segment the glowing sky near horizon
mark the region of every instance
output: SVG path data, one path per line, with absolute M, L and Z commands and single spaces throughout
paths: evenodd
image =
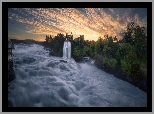
M 84 35 L 85 40 L 94 40 L 96 41 L 100 36 L 103 37 L 106 33 L 110 36 L 117 36 L 118 39 L 121 39 L 123 36 L 124 29 L 126 29 L 126 25 L 131 21 L 134 21 L 141 26 L 143 26 L 147 29 L 147 9 L 145 8 L 9 8 L 8 11 L 8 37 L 10 38 L 21 39 L 33 39 L 38 41 L 42 41 L 45 40 L 45 35 L 50 35 L 54 36 L 58 34 L 56 33 L 61 33 L 65 35 L 66 33 L 70 34 L 72 31 L 73 37 L 74 38 L 81 36 L 79 35 Z

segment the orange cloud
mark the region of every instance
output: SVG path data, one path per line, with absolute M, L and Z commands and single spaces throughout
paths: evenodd
M 111 15 L 107 14 L 103 9 L 99 8 L 87 8 L 83 9 L 85 13 L 82 12 L 74 8 L 46 8 L 40 8 L 34 9 L 29 8 L 15 9 L 17 8 L 13 9 L 26 16 L 27 18 L 22 17 L 17 14 L 11 13 L 9 13 L 9 18 L 17 21 L 24 24 L 27 24 L 27 30 L 26 32 L 34 34 L 42 34 L 46 35 L 48 34 L 55 35 L 58 33 L 70 33 L 72 32 L 74 36 L 84 35 L 86 40 L 97 40 L 99 36 L 103 36 L 102 37 L 106 34 L 108 34 L 112 36 L 116 36 L 120 39 L 122 38 L 121 33 L 125 28 L 127 23 L 133 20 L 140 24 L 138 25 L 146 26 L 146 18 L 142 20 L 136 15 L 134 17 L 130 17 L 130 15 L 131 9 L 129 9 L 125 12 L 121 18 L 120 14 L 121 12 L 113 8 L 109 8 L 109 9 L 111 13 L 116 15 L 116 19 Z M 33 16 L 32 17 L 31 19 L 28 15 L 29 15 Z M 100 15 L 97 14 L 99 13 Z

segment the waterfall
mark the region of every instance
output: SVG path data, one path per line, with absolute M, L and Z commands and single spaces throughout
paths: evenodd
M 121 80 L 117 78 L 112 74 L 107 73 L 102 70 L 98 69 L 96 66 L 85 63 L 79 63 L 75 62 L 73 58 L 68 59 L 63 61 L 61 57 L 49 56 L 49 51 L 45 50 L 43 46 L 36 44 L 16 44 L 14 50 L 12 50 L 14 55 L 14 62 L 13 66 L 16 77 L 15 79 L 11 81 L 8 85 L 8 102 L 8 107 L 147 107 L 147 94 L 136 87 L 125 81 Z M 68 42 L 64 42 L 64 47 L 69 46 L 70 48 L 70 44 L 68 45 Z M 65 48 L 64 54 L 68 51 L 69 53 L 70 49 L 66 50 Z M 70 56 L 68 52 L 67 57 Z M 89 57 L 89 62 L 91 61 Z
M 64 42 L 63 49 L 63 58 L 65 59 L 69 58 L 70 60 L 71 56 L 71 45 L 70 41 L 66 39 Z

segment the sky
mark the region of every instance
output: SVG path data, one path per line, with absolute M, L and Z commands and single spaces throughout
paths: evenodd
M 103 36 L 107 34 L 110 36 L 115 36 L 119 39 L 123 38 L 124 29 L 125 30 L 128 23 L 129 22 L 133 21 L 138 24 L 138 25 L 143 26 L 147 29 L 147 9 L 145 8 L 9 8 L 8 11 L 8 37 L 10 38 L 23 40 L 26 39 L 32 39 L 38 41 L 44 41 L 47 34 L 48 35 L 55 36 L 59 33 L 66 35 L 66 33 L 71 34 L 72 31 L 73 36 L 73 40 L 81 35 L 84 35 L 84 39 L 87 40 L 92 40 L 96 41 L 99 37 L 105 37 Z

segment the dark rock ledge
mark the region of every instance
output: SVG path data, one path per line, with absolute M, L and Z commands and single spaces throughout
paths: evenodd
M 14 61 L 10 60 L 8 62 L 8 83 L 12 81 L 15 77 L 15 75 L 13 67 L 13 62 Z

